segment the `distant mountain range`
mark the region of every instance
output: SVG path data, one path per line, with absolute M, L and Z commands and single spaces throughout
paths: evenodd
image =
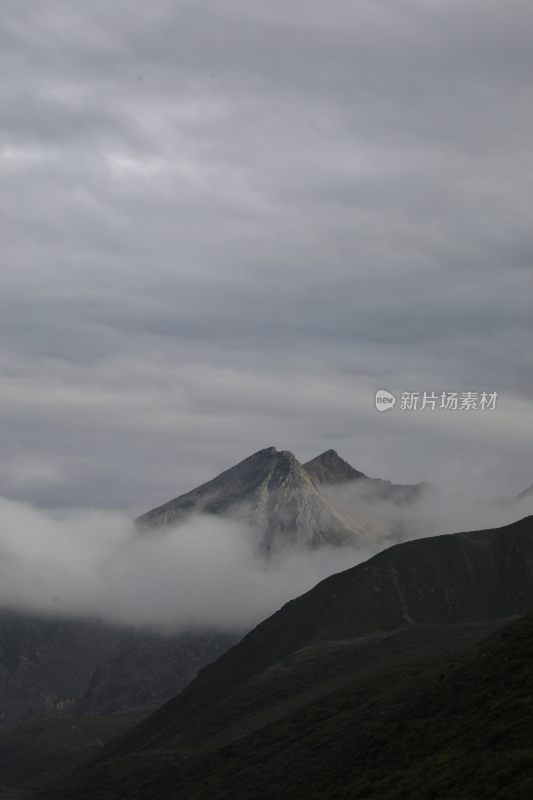
M 352 797 L 388 800 L 401 797 L 480 798 L 529 796 L 533 755 L 533 726 L 530 709 L 533 686 L 533 623 L 526 616 L 533 613 L 533 516 L 499 529 L 441 536 L 395 545 L 359 566 L 332 576 L 282 608 L 206 669 L 177 697 L 109 745 L 77 771 L 46 788 L 41 797 L 60 800 L 194 797 L 201 800 Z

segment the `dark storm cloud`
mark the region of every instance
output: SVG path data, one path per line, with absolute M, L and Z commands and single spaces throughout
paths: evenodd
M 3 494 L 46 505 L 144 508 L 192 486 L 260 447 L 273 444 L 306 458 L 332 445 L 362 470 L 398 481 L 429 479 L 505 495 L 531 484 L 531 332 L 532 95 L 531 6 L 522 2 L 407 0 L 392 2 L 208 2 L 15 2 L 5 2 L 0 13 L 0 147 L 2 263 L 0 305 L 2 388 L 0 411 Z M 497 412 L 489 416 L 375 414 L 372 393 L 382 385 L 393 390 L 496 390 L 503 396 Z

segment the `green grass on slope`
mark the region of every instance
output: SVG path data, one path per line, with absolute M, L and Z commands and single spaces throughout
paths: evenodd
M 187 756 L 176 751 L 149 751 L 98 765 L 51 788 L 41 796 L 49 798 L 156 800 L 183 798 L 190 800 L 363 800 L 521 800 L 533 796 L 533 623 L 530 618 L 513 624 L 476 647 L 467 659 L 437 671 L 415 668 L 397 674 L 397 680 L 365 692 L 357 679 L 283 718 L 218 749 Z

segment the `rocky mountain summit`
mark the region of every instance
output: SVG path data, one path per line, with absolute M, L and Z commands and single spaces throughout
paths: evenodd
M 322 545 L 339 546 L 348 544 L 362 546 L 390 539 L 391 530 L 365 509 L 358 509 L 356 497 L 352 503 L 339 502 L 331 488 L 352 485 L 363 492 L 366 502 L 388 499 L 397 502 L 408 502 L 416 498 L 425 488 L 425 484 L 400 486 L 378 479 L 370 478 L 347 463 L 333 450 L 329 450 L 303 465 L 289 452 L 269 447 L 255 453 L 201 486 L 142 515 L 137 521 L 142 530 L 177 525 L 195 513 L 220 514 L 246 521 L 257 533 L 260 550 L 269 553 L 289 546 L 312 549 Z

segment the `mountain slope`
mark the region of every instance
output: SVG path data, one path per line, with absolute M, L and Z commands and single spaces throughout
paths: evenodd
M 43 797 L 72 799 L 90 797 L 94 800 L 191 797 L 201 800 L 330 800 L 334 798 L 393 800 L 521 800 L 533 794 L 533 719 L 530 708 L 533 691 L 533 618 L 527 617 L 509 625 L 464 652 L 459 658 L 449 658 L 431 670 L 415 664 L 410 673 L 369 692 L 356 680 L 339 688 L 320 700 L 233 743 L 188 756 L 168 751 L 152 751 L 124 758 L 95 773 L 96 764 L 84 771 L 94 793 L 88 795 L 81 784 L 65 782 L 49 788 Z
M 533 516 L 512 525 L 489 531 L 454 534 L 413 541 L 392 547 L 360 565 L 326 579 L 309 592 L 290 602 L 255 629 L 211 666 L 204 669 L 188 688 L 153 715 L 125 741 L 126 748 L 163 747 L 174 746 L 190 734 L 185 720 L 193 717 L 195 726 L 211 730 L 215 727 L 216 704 L 224 704 L 226 696 L 275 664 L 305 647 L 349 640 L 417 625 L 473 623 L 525 614 L 533 610 Z
M 83 620 L 52 619 L 3 611 L 0 615 L 0 729 L 31 717 L 55 717 L 82 712 L 87 714 L 106 713 L 148 705 L 152 707 L 173 695 L 187 684 L 201 667 L 218 657 L 237 637 L 226 634 L 184 633 L 166 636 Z
M 128 765 L 128 781 L 134 773 L 138 782 L 153 780 L 157 796 L 165 797 L 166 790 L 181 791 L 189 763 L 197 797 L 205 796 L 198 787 L 212 753 L 219 771 L 218 751 L 240 740 L 232 758 L 245 747 L 246 737 L 267 736 L 266 752 L 255 759 L 250 749 L 250 759 L 257 765 L 265 758 L 273 758 L 279 749 L 268 731 L 271 725 L 289 734 L 295 715 L 302 727 L 297 738 L 326 739 L 334 728 L 307 725 L 308 715 L 322 720 L 332 706 L 356 719 L 375 719 L 368 709 L 395 695 L 398 687 L 411 691 L 446 664 L 452 669 L 454 658 L 512 617 L 533 612 L 533 518 L 529 517 L 502 529 L 442 536 L 397 545 L 356 567 L 329 578 L 267 619 L 220 659 L 205 669 L 180 695 L 107 748 L 98 760 L 86 766 L 71 781 L 51 790 L 50 797 L 124 797 L 120 764 Z M 261 771 L 258 765 L 254 792 L 237 797 L 263 797 Z M 217 783 L 211 797 L 227 797 L 225 785 Z M 312 766 L 300 751 L 303 777 Z M 197 774 L 193 762 L 197 757 L 204 766 Z M 304 797 L 297 793 L 278 796 Z M 388 699 L 383 714 L 389 712 Z
M 512 500 L 520 502 L 525 501 L 531 501 L 533 504 L 533 484 L 526 489 L 515 497 Z
M 337 509 L 320 491 L 318 486 L 293 455 L 287 451 L 278 451 L 272 446 L 254 454 L 205 484 L 141 516 L 136 522 L 145 529 L 178 524 L 193 513 L 226 514 L 245 520 L 257 531 L 260 549 L 266 553 L 286 547 L 314 548 L 323 545 L 364 544 L 370 539 L 385 538 L 389 532 L 377 523 L 371 524 L 358 520 L 352 513 L 348 516 Z
M 355 469 L 347 462 L 342 459 L 335 450 L 330 449 L 303 464 L 303 468 L 318 485 L 336 485 L 359 480 L 369 480 L 365 474 Z
M 9 785 L 28 786 L 78 764 L 92 753 L 97 753 L 104 743 L 141 720 L 190 682 L 201 668 L 219 656 L 239 637 L 235 634 L 197 631 L 164 636 L 151 632 L 126 629 L 78 620 L 53 620 L 4 612 L 0 617 L 0 787 Z
M 2 727 L 33 715 L 61 715 L 71 710 L 90 680 L 93 671 L 100 659 L 120 648 L 125 641 L 131 638 L 131 633 L 95 623 L 59 619 L 41 618 L 35 615 L 25 615 L 5 610 L 0 615 L 0 722 Z
M 51 718 L 33 717 L 0 733 L 0 780 L 3 787 L 27 788 L 59 775 L 66 770 L 75 767 L 90 756 L 99 752 L 103 745 L 137 723 L 149 713 L 149 708 L 141 711 L 131 711 L 109 715 L 101 715 L 88 717 L 70 716 Z

